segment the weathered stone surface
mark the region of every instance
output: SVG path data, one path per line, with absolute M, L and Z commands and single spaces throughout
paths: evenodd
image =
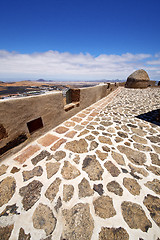
M 90 213 L 89 204 L 85 204 L 79 203 L 69 210 L 63 210 L 64 223 L 64 227 L 62 235 L 62 239 L 77 240 L 89 240 L 91 239 L 94 226 L 93 218 L 92 217 Z
M 56 204 L 54 208 L 56 210 L 57 214 L 59 210 L 62 205 L 62 202 L 61 197 L 59 197 Z
M 123 190 L 118 182 L 114 181 L 112 181 L 108 183 L 107 186 L 108 191 L 115 193 L 117 195 L 122 196 L 123 194 Z
M 93 189 L 95 191 L 100 195 L 103 195 L 104 190 L 103 189 L 103 185 L 101 184 L 94 184 Z
M 120 170 L 110 161 L 108 161 L 104 163 L 104 166 L 109 172 L 113 177 L 117 177 L 120 173 Z
M 123 156 L 119 153 L 112 151 L 111 155 L 113 158 L 119 165 L 123 165 L 124 167 L 125 163 Z
M 80 133 L 78 136 L 79 137 L 84 135 L 90 132 L 89 131 L 89 130 L 86 129 L 81 132 Z
M 20 168 L 15 167 L 14 166 L 10 172 L 14 174 L 15 173 L 20 171 Z
M 47 177 L 48 179 L 52 177 L 53 175 L 57 173 L 61 164 L 59 163 L 47 163 L 46 165 Z
M 60 126 L 56 128 L 55 131 L 60 134 L 62 134 L 66 132 L 67 130 L 68 132 L 68 128 L 61 126 Z
M 44 239 L 45 238 L 39 240 L 52 240 L 52 236 L 53 235 L 49 236 L 48 237 Z
M 149 181 L 145 184 L 144 185 L 146 186 L 157 194 L 160 194 L 160 181 L 157 179 L 152 180 L 154 181 Z
M 51 201 L 53 201 L 56 196 L 57 192 L 59 191 L 59 187 L 61 183 L 61 179 L 60 178 L 56 178 L 54 182 L 50 184 L 50 185 L 47 190 L 46 189 L 45 196 Z
M 135 143 L 133 144 L 134 148 L 135 148 L 141 151 L 147 152 L 148 151 L 152 151 L 152 149 L 148 146 L 143 145 L 141 144 Z
M 109 153 L 101 152 L 100 150 L 96 150 L 96 153 L 99 158 L 103 161 L 107 158 L 108 154 Z
M 124 219 L 131 229 L 140 229 L 144 232 L 147 232 L 149 228 L 153 227 L 151 223 L 146 216 L 144 211 L 141 206 L 135 203 L 125 201 L 121 204 L 122 214 Z
M 0 207 L 7 203 L 9 203 L 7 202 L 11 199 L 15 192 L 16 186 L 16 182 L 14 178 L 12 177 L 7 177 L 1 181 L 0 184 Z
M 151 142 L 156 143 L 160 143 L 160 137 L 156 136 L 151 136 L 146 138 L 149 139 Z
M 106 127 L 106 126 L 110 126 L 114 123 L 107 121 L 109 122 L 105 121 L 101 121 L 100 124 Z
M 6 171 L 8 167 L 9 166 L 7 166 L 3 164 L 3 165 L 0 166 L 0 176 L 6 173 Z
M 40 161 L 44 159 L 44 158 L 49 156 L 51 154 L 45 150 L 44 150 L 39 153 L 41 154 L 39 154 L 31 160 L 32 164 L 35 165 Z
M 100 232 L 99 235 L 99 240 L 129 240 L 129 236 L 127 232 L 124 228 L 118 227 L 120 228 L 112 228 L 102 227 Z
M 132 124 L 128 124 L 126 125 L 133 128 L 137 128 L 137 125 Z M 143 127 L 143 126 L 142 125 L 142 127 Z
M 124 178 L 123 180 L 123 184 L 132 195 L 139 195 L 140 193 L 141 186 L 140 188 L 140 186 L 135 179 L 128 178 Z
M 61 145 L 67 141 L 66 139 L 62 138 L 58 140 L 51 148 L 52 151 L 56 151 Z
M 153 196 L 149 194 L 148 193 L 143 202 L 145 206 L 146 206 L 150 213 L 150 215 L 157 225 L 160 227 L 160 198 Z
M 104 130 L 106 129 L 102 126 L 100 126 L 96 128 L 98 129 L 96 130 Z
M 55 160 L 59 161 L 66 157 L 66 153 L 63 151 L 56 151 L 53 157 L 54 157 Z
M 128 170 L 124 168 L 121 168 L 122 172 L 124 173 L 128 173 Z
M 75 130 L 80 131 L 84 128 L 84 126 L 78 125 L 77 124 L 74 128 Z
M 130 132 L 129 128 L 125 125 L 122 125 L 121 128 L 126 132 Z
M 65 137 L 72 138 L 74 137 L 77 132 L 73 130 L 71 131 L 69 131 L 65 136 Z
M 135 142 L 142 144 L 147 144 L 147 140 L 144 138 L 140 137 L 136 135 L 133 135 L 132 138 Z
M 99 135 L 99 132 L 97 131 L 92 131 L 92 134 L 96 135 L 95 136 Z
M 25 233 L 24 229 L 22 228 L 20 228 L 18 240 L 30 240 L 31 238 L 31 237 L 30 233 L 26 234 Z
M 63 185 L 63 199 L 66 203 L 68 201 L 72 198 L 74 191 L 74 187 L 71 185 Z
M 142 69 L 141 69 L 139 70 L 138 70 L 132 73 L 127 79 L 125 86 L 127 88 L 147 88 L 149 86 L 149 82 L 150 80 L 148 75 L 146 71 Z
M 73 152 L 80 153 L 84 153 L 88 151 L 87 149 L 88 145 L 85 139 L 81 139 L 78 141 L 76 140 L 69 142 L 66 143 L 65 148 Z
M 51 209 L 46 205 L 40 203 L 34 212 L 33 217 L 32 215 L 33 224 L 34 228 L 38 229 L 42 229 L 46 232 L 46 236 L 47 235 L 51 234 L 54 230 L 55 229 L 57 220 L 54 215 Z
M 123 143 L 127 146 L 128 146 L 132 145 L 128 142 L 125 142 Z
M 73 160 L 76 164 L 79 164 L 80 160 L 80 159 L 79 155 L 76 155 Z
M 120 137 L 123 138 L 128 138 L 128 137 L 127 133 L 120 131 L 117 132 Z
M 110 138 L 103 136 L 99 136 L 98 139 L 101 143 L 105 143 L 111 145 L 112 145 L 112 143 L 110 139 Z
M 79 194 L 79 198 L 81 198 L 93 195 L 94 191 L 92 190 L 88 181 L 88 179 L 87 181 L 84 177 L 81 182 L 78 184 Z
M 95 181 L 96 180 L 100 180 L 102 179 L 102 175 L 104 171 L 99 162 L 99 161 L 96 160 L 96 156 L 94 155 L 87 155 L 83 162 L 82 168 L 88 175 L 90 179 L 91 180 Z
M 146 157 L 145 153 L 140 152 L 136 150 L 134 150 L 130 148 L 125 146 L 120 145 L 117 147 L 120 152 L 124 153 L 127 157 L 133 164 L 142 165 L 146 162 Z
M 148 170 L 155 174 L 156 175 L 160 175 L 160 168 L 152 165 L 148 166 L 146 166 L 147 170 Z
M 135 134 L 143 137 L 146 136 L 147 132 L 146 132 L 139 128 L 135 128 L 131 127 L 132 132 L 135 133 Z
M 70 127 L 75 126 L 75 123 L 72 121 L 68 121 L 63 124 L 67 127 Z
M 94 209 L 95 209 L 95 213 L 100 217 L 106 219 L 104 218 L 109 218 L 114 216 L 115 214 L 116 216 L 116 212 L 113 206 L 112 198 L 111 198 L 108 196 L 100 196 L 99 198 L 93 201 Z
M 14 225 L 9 225 L 5 227 L 0 227 L 0 240 L 9 240 L 10 237 L 13 229 Z
M 113 135 L 107 132 L 102 132 L 102 135 L 107 136 L 111 138 L 112 136 Z
M 21 188 L 20 188 L 19 192 L 22 197 L 23 197 L 22 202 L 24 210 L 28 211 L 39 199 L 41 194 L 41 189 L 43 185 L 40 181 L 36 180 L 33 180 L 32 182 L 25 186 Z
M 71 165 L 69 161 L 64 161 L 64 165 L 61 171 L 61 173 L 63 177 L 63 178 L 68 180 L 73 179 L 80 175 L 80 172 L 75 166 Z
M 89 124 L 86 128 L 90 130 L 94 130 L 95 128 L 95 127 Z
M 26 181 L 34 177 L 35 176 L 41 176 L 43 172 L 43 170 L 41 166 L 38 166 L 29 171 L 23 171 L 22 173 L 24 182 L 25 181 Z
M 107 146 L 102 146 L 102 149 L 107 152 L 110 152 L 110 148 Z
M 158 154 L 154 153 L 150 153 L 151 157 L 152 164 L 154 164 L 160 166 L 160 158 Z
M 32 145 L 23 150 L 21 154 L 14 159 L 16 161 L 17 161 L 22 164 L 23 163 L 34 154 L 41 149 L 40 148 L 38 145 Z
M 160 154 L 160 147 L 156 146 L 157 145 L 152 145 L 153 148 L 157 154 Z
M 89 151 L 91 151 L 97 148 L 98 147 L 98 143 L 96 141 L 92 141 L 90 145 L 90 147 Z
M 108 129 L 107 127 L 107 132 L 111 133 L 115 133 L 116 132 L 115 129 L 116 128 L 110 127 Z
M 116 137 L 115 140 L 118 144 L 120 142 L 123 141 L 123 139 L 119 137 Z
M 17 208 L 16 204 L 12 204 L 14 205 L 10 205 L 6 206 L 6 207 L 0 215 L 0 217 L 3 216 L 10 216 L 16 214 L 14 215 L 18 215 L 21 214 L 17 212 L 18 206 Z
M 136 167 L 129 163 L 129 165 L 128 165 L 130 168 L 132 173 L 134 174 L 136 172 L 139 174 L 144 175 L 142 176 L 147 177 L 148 176 L 148 172 L 143 168 Z
M 50 145 L 59 139 L 57 136 L 50 134 L 48 134 L 42 137 L 38 140 L 38 143 L 41 144 L 41 145 L 46 147 Z
M 77 117 L 73 117 L 71 120 L 78 123 L 82 121 L 82 118 Z
M 96 138 L 94 136 L 90 134 L 91 135 L 89 135 L 84 138 L 90 141 L 92 141 Z

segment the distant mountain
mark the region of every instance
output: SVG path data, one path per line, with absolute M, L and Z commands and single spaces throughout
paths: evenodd
M 52 80 L 50 80 L 39 79 L 35 81 L 39 82 L 52 82 Z

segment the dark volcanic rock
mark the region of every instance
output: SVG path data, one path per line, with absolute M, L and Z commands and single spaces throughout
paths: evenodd
M 46 205 L 40 203 L 34 212 L 32 219 L 33 219 L 33 224 L 34 228 L 38 229 L 42 229 L 46 232 L 46 236 L 47 235 L 51 234 L 54 230 L 55 229 L 57 220 L 54 215 L 51 209 Z
M 99 235 L 99 240 L 129 240 L 129 236 L 127 232 L 124 228 L 118 227 L 120 228 L 112 228 L 102 227 L 100 232 Z
M 93 195 L 94 191 L 92 190 L 88 181 L 88 179 L 87 181 L 84 177 L 81 182 L 78 184 L 79 192 L 79 198 L 85 197 Z
M 140 229 L 144 232 L 147 232 L 149 228 L 153 227 L 151 223 L 146 216 L 144 211 L 141 206 L 135 203 L 125 201 L 121 204 L 122 214 L 124 219 L 131 229 Z
M 61 183 L 61 179 L 60 178 L 56 178 L 54 182 L 50 184 L 50 185 L 46 191 L 45 196 L 51 201 L 53 201 L 56 196 L 57 192 L 59 191 L 59 187 Z
M 95 181 L 96 180 L 100 180 L 102 179 L 102 175 L 104 171 L 100 164 L 98 160 L 96 160 L 96 156 L 94 155 L 90 155 L 86 156 L 86 157 L 83 162 L 82 168 L 88 175 L 90 179 L 91 180 Z
M 100 217 L 106 219 L 104 218 L 109 218 L 114 216 L 115 214 L 116 216 L 116 212 L 113 206 L 113 203 L 112 198 L 111 198 L 108 196 L 100 196 L 99 198 L 93 201 L 94 209 L 95 209 L 95 213 Z
M 15 214 L 17 215 L 21 214 L 17 212 L 18 206 L 17 208 L 16 204 L 12 204 L 14 205 L 10 205 L 6 206 L 6 207 L 0 215 L 0 217 L 3 216 L 7 216 Z
M 72 208 L 70 210 L 68 209 L 63 210 L 64 224 L 63 232 L 62 235 L 61 239 L 77 240 L 84 239 L 89 240 L 91 239 L 94 227 L 94 222 L 91 214 L 90 213 L 89 204 L 78 203 Z
M 93 189 L 97 192 L 98 192 L 99 195 L 102 195 L 104 191 L 103 189 L 103 185 L 101 184 L 96 184 L 98 185 L 94 184 Z
M 150 215 L 157 225 L 160 227 L 160 198 L 153 196 L 149 194 L 148 193 L 143 202 L 145 206 L 146 206 L 150 213 Z
M 41 176 L 43 172 L 43 170 L 41 166 L 38 166 L 29 171 L 24 171 L 22 172 L 23 176 L 23 180 L 26 181 L 34 177 L 35 176 Z
M 14 178 L 12 177 L 8 177 L 4 179 L 0 182 L 0 207 L 7 203 L 12 197 L 14 195 L 16 187 L 16 182 Z
M 117 195 L 122 196 L 123 194 L 123 190 L 118 182 L 114 181 L 110 182 L 107 184 L 107 186 L 108 191 L 115 193 Z
M 0 240 L 9 240 L 11 234 L 13 229 L 14 225 L 9 225 L 5 227 L 0 227 Z
M 41 189 L 43 185 L 40 181 L 34 180 L 32 182 L 25 186 L 21 188 L 20 188 L 19 192 L 22 197 L 23 197 L 22 202 L 24 208 L 27 212 L 39 199 L 41 194 Z
M 26 234 L 25 233 L 25 232 L 23 228 L 20 228 L 20 230 L 18 240 L 30 240 L 31 238 L 31 237 L 30 233 Z
M 33 165 L 35 165 L 40 161 L 44 159 L 44 158 L 49 156 L 51 154 L 45 150 L 43 150 L 43 151 L 31 160 Z

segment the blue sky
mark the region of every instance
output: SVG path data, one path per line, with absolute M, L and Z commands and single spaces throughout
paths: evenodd
M 93 0 L 55 0 L 0 0 L 0 80 L 13 79 L 21 80 L 28 79 L 36 79 L 40 78 L 58 80 L 80 80 L 113 79 L 126 79 L 128 75 L 139 68 L 143 68 L 148 72 L 151 79 L 160 80 L 160 1 L 158 0 Z

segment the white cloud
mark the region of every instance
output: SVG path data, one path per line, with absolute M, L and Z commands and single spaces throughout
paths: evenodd
M 57 51 L 52 51 L 52 50 L 42 53 L 25 54 L 21 54 L 16 52 L 9 52 L 4 50 L 0 50 L 0 75 L 1 81 L 4 77 L 4 80 L 8 78 L 19 79 L 36 79 L 40 78 L 56 80 L 58 79 L 65 80 L 81 80 L 116 79 L 125 79 L 134 71 L 141 68 L 148 69 L 149 76 L 152 80 L 152 76 L 157 79 L 159 79 L 159 75 L 160 67 L 156 67 L 154 70 L 154 62 L 160 61 L 156 59 L 158 54 L 154 56 L 147 54 L 135 54 L 127 53 L 120 55 L 110 55 L 102 54 L 98 56 L 93 56 L 89 53 L 85 54 L 82 53 L 78 54 L 72 54 L 68 52 L 61 53 Z

